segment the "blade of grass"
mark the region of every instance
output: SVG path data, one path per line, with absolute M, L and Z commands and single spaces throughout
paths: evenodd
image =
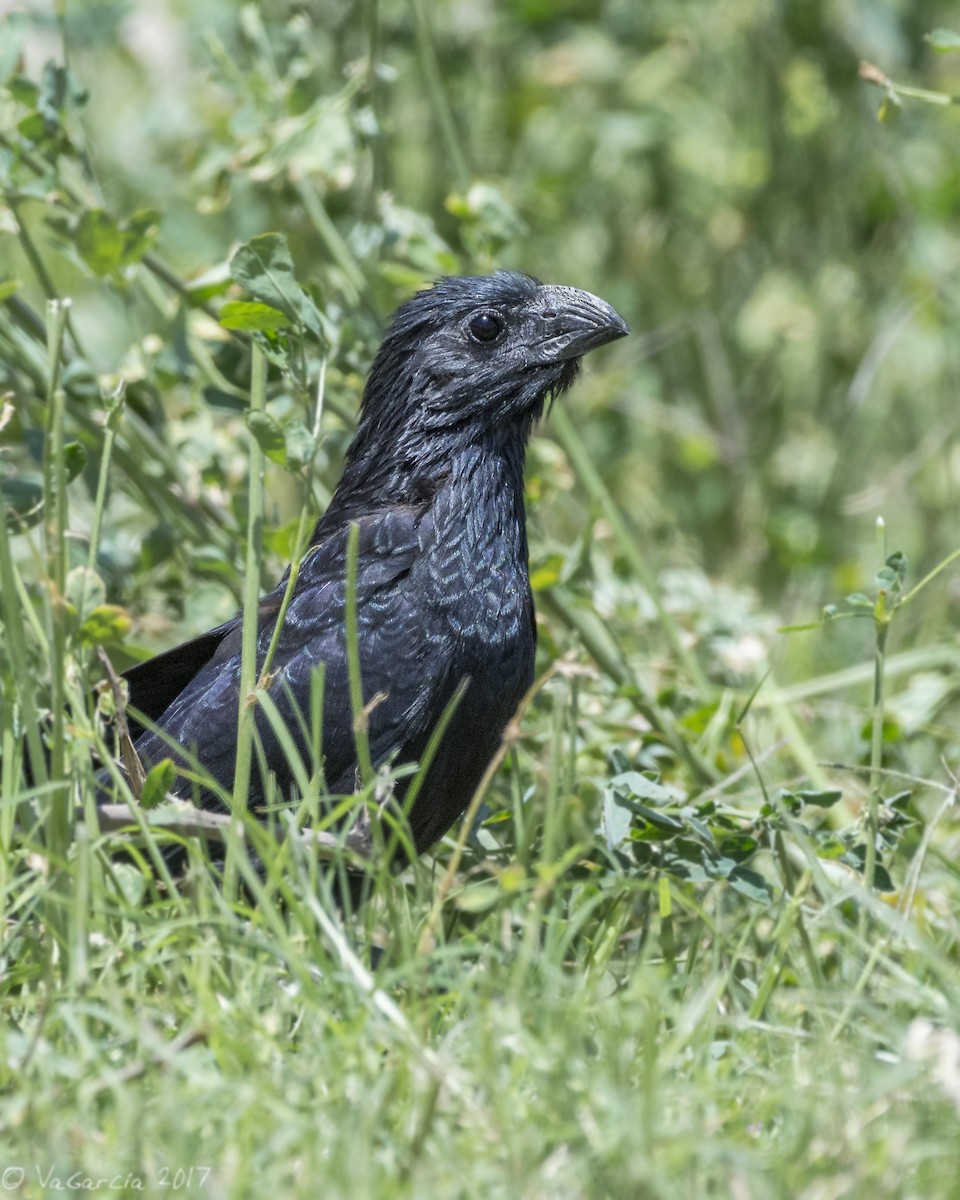
M 430 100 L 455 178 L 456 185 L 464 191 L 470 184 L 470 173 L 438 62 L 426 8 L 420 0 L 408 0 L 415 21 L 418 55 Z
M 18 575 L 11 552 L 5 512 L 0 523 L 0 592 L 7 647 L 13 671 L 13 679 L 19 682 L 17 699 L 21 708 L 30 772 L 35 783 L 42 784 L 48 780 L 47 762 L 43 747 L 33 681 L 35 673 L 31 668 L 27 651 L 30 641 L 24 619 L 24 606 L 30 602 L 21 600 Z M 14 709 L 13 697 L 4 698 L 4 722 L 12 721 Z
M 238 814 L 246 811 L 250 787 L 254 729 L 254 693 L 257 676 L 257 649 L 261 570 L 263 553 L 264 490 L 265 455 L 257 439 L 251 435 L 249 443 L 249 488 L 243 610 L 237 744 L 232 801 L 232 810 Z M 262 413 L 265 408 L 267 373 L 267 360 L 259 344 L 255 340 L 252 345 L 250 414 Z M 236 855 L 243 852 L 232 842 L 228 847 L 224 886 L 228 899 L 233 899 L 236 887 Z M 239 822 L 237 828 L 238 836 L 243 826 Z
M 47 418 L 45 431 L 43 471 L 44 533 L 47 585 L 46 613 L 51 642 L 50 678 L 51 700 L 50 776 L 59 785 L 51 795 L 46 818 L 46 844 L 53 868 L 59 872 L 65 864 L 72 834 L 73 815 L 66 772 L 66 701 L 65 690 L 67 635 L 66 623 L 67 527 L 68 521 L 65 450 L 65 396 L 59 385 L 62 347 L 70 305 L 69 300 L 48 302 L 47 347 L 48 351 L 46 408 Z M 63 912 L 55 900 L 48 915 L 64 946 Z M 60 878 L 55 891 L 63 895 L 66 879 Z
M 259 686 L 263 685 L 265 678 L 269 674 L 289 604 L 293 597 L 303 560 L 308 549 L 313 519 L 313 513 L 309 503 L 310 491 L 309 475 L 312 470 L 314 457 L 303 468 L 304 501 L 301 506 L 293 553 L 286 585 L 267 651 L 260 672 Z M 320 364 L 312 431 L 315 446 L 318 442 L 320 425 L 323 410 L 325 393 L 326 359 L 322 359 Z

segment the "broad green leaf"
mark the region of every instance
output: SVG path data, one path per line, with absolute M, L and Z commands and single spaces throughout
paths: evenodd
M 38 97 L 38 108 L 53 121 L 57 119 L 59 114 L 65 110 L 68 100 L 77 100 L 80 94 L 74 81 L 66 68 L 50 60 L 44 65 L 41 88 Z
M 925 39 L 934 51 L 941 53 L 960 52 L 960 33 L 944 28 L 938 28 L 925 35 Z
M 784 791 L 780 797 L 786 802 L 800 802 L 800 806 L 811 805 L 823 808 L 830 808 L 842 799 L 842 790 L 808 790 Z M 800 810 L 791 805 L 792 812 Z
M 35 82 L 23 76 L 15 76 L 6 85 L 12 100 L 26 107 L 33 107 L 37 102 L 39 95 L 39 87 Z
M 238 248 L 230 262 L 230 274 L 256 301 L 279 310 L 286 315 L 296 324 L 307 329 L 319 339 L 323 340 L 322 320 L 316 306 L 297 284 L 291 255 L 285 238 L 281 234 L 267 233 L 254 238 Z
M 755 838 L 745 833 L 725 837 L 721 843 L 719 849 L 721 855 L 740 863 L 744 862 L 754 854 L 758 848 L 759 844 Z
M 617 802 L 627 808 L 635 815 L 641 818 L 658 831 L 672 835 L 683 831 L 686 827 L 684 822 L 670 815 L 621 797 L 617 797 Z
M 117 884 L 129 911 L 136 911 L 141 907 L 146 893 L 147 877 L 141 868 L 122 861 L 111 862 L 110 871 L 111 880 Z
M 77 250 L 83 260 L 96 275 L 107 276 L 121 265 L 124 252 L 124 235 L 108 212 L 102 209 L 89 209 L 84 212 L 77 223 L 74 239 Z
M 122 224 L 123 246 L 120 265 L 128 265 L 140 261 L 156 240 L 159 230 L 161 215 L 156 208 L 145 208 L 137 211 Z
M 912 790 L 904 790 L 897 793 L 893 796 L 885 800 L 885 804 L 890 808 L 895 810 L 899 813 L 906 813 L 913 795 Z
M 295 517 L 284 524 L 266 532 L 263 539 L 265 548 L 271 552 L 288 561 L 293 558 L 296 548 L 296 539 L 299 527 L 299 518 Z
M 82 620 L 98 606 L 106 602 L 106 590 L 104 582 L 96 572 L 84 566 L 79 566 L 72 569 L 66 577 L 66 600 L 77 612 Z
M 628 835 L 632 821 L 630 810 L 618 801 L 613 788 L 608 786 L 604 790 L 602 814 L 602 829 L 607 846 L 612 849 L 621 843 Z
M 16 127 L 18 131 L 24 139 L 37 143 L 41 142 L 51 131 L 48 123 L 40 112 L 34 110 L 21 120 Z
M 866 859 L 866 846 L 862 843 L 858 843 L 839 856 L 841 861 L 852 867 L 862 875 L 865 869 Z M 885 892 L 894 891 L 894 885 L 888 870 L 880 860 L 878 855 L 874 865 L 874 885 L 877 890 Z
M 677 788 L 662 784 L 637 771 L 627 771 L 615 777 L 611 782 L 618 792 L 629 791 L 633 797 L 660 805 L 678 804 L 685 798 L 682 792 Z
M 536 591 L 551 587 L 559 583 L 566 560 L 564 555 L 557 553 L 544 556 L 530 571 L 530 582 L 532 590 Z
M 284 432 L 286 452 L 286 464 L 291 470 L 296 470 L 308 464 L 314 457 L 317 447 L 317 441 L 309 429 L 300 420 L 293 420 L 284 426 Z
M 486 911 L 495 905 L 500 897 L 500 891 L 497 887 L 485 884 L 469 887 L 455 897 L 454 903 L 460 911 L 474 913 Z
M 82 472 L 86 464 L 87 456 L 85 448 L 79 442 L 73 441 L 64 445 L 64 459 L 68 483 L 73 480 Z
M 147 811 L 157 808 L 165 799 L 176 778 L 176 766 L 170 758 L 164 758 L 148 771 L 140 799 L 140 806 Z
M 763 903 L 770 903 L 773 898 L 773 890 L 769 882 L 759 873 L 741 865 L 737 865 L 726 877 L 729 886 L 739 893 L 756 902 Z
M 114 604 L 100 604 L 92 610 L 83 622 L 79 631 L 79 637 L 82 644 L 90 646 L 105 645 L 122 641 L 129 633 L 132 628 L 132 621 L 125 608 Z
M 228 263 L 220 262 L 187 282 L 187 297 L 192 304 L 199 304 L 224 294 L 229 288 L 232 282 Z
M 900 100 L 894 91 L 887 91 L 877 113 L 878 119 L 881 123 L 891 125 L 900 118 L 902 105 Z
M 287 561 L 292 559 L 296 550 L 296 540 L 300 522 L 298 517 L 294 517 L 282 525 L 265 532 L 263 541 L 266 549 Z
M 221 308 L 217 316 L 221 324 L 225 329 L 275 333 L 290 327 L 294 322 L 290 316 L 271 305 L 255 301 L 228 301 Z
M 264 412 L 255 412 L 247 414 L 247 426 L 265 454 L 272 460 L 286 466 L 286 443 L 283 428 L 275 418 Z

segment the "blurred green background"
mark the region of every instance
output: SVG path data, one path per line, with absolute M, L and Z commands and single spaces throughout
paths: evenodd
M 564 403 L 676 609 L 715 632 L 758 635 L 789 680 L 869 656 L 873 633 L 865 622 L 789 639 L 772 637 L 775 625 L 816 618 L 822 604 L 868 588 L 885 555 L 874 524 L 885 518 L 887 549 L 906 552 L 913 583 L 960 541 L 960 406 L 958 402 L 960 111 L 908 101 L 890 126 L 876 119 L 882 92 L 857 78 L 864 57 L 901 82 L 960 91 L 960 55 L 936 55 L 923 34 L 950 21 L 953 6 L 922 2 L 577 2 L 464 3 L 405 0 L 359 3 L 89 2 L 13 6 L 2 22 L 2 62 L 9 129 L 36 103 L 8 86 L 18 74 L 40 83 L 47 60 L 67 61 L 74 82 L 61 85 L 63 146 L 40 145 L 47 173 L 33 178 L 8 143 L 0 164 L 56 290 L 71 296 L 82 358 L 92 370 L 88 406 L 96 410 L 98 385 L 128 378 L 132 407 L 176 460 L 156 472 L 156 486 L 208 497 L 223 536 L 212 549 L 209 524 L 179 526 L 116 476 L 105 528 L 105 568 L 113 597 L 132 606 L 142 644 L 169 643 L 172 623 L 199 629 L 235 608 L 243 472 L 241 423 L 195 362 L 198 338 L 231 373 L 222 333 L 136 263 L 98 274 L 77 250 L 75 221 L 83 204 L 103 207 L 118 224 L 147 207 L 158 209 L 155 249 L 181 280 L 210 282 L 193 300 L 225 290 L 225 262 L 236 242 L 273 228 L 289 236 L 300 277 L 332 320 L 329 390 L 334 406 L 319 463 L 317 502 L 335 481 L 352 409 L 385 316 L 411 288 L 443 272 L 509 267 L 599 292 L 625 315 L 635 336 L 589 363 L 586 382 Z M 594 558 L 592 603 L 641 629 L 645 610 L 617 594 L 617 554 L 608 529 L 576 487 L 547 424 L 532 448 L 533 557 L 548 582 L 572 546 Z M 955 637 L 960 593 L 956 574 L 928 591 L 899 625 L 898 645 Z M 35 307 L 43 296 L 8 207 L 0 224 L 0 270 Z M 300 496 L 279 469 L 271 481 L 272 524 L 290 521 Z M 25 377 L 7 362 L 0 385 L 22 394 Z M 83 202 L 63 204 L 65 183 Z
M 747 1198 L 956 1197 L 958 1176 L 960 571 L 956 560 L 897 613 L 889 635 L 885 705 L 874 699 L 875 604 L 884 557 L 902 550 L 909 563 L 904 593 L 960 547 L 960 109 L 864 82 L 858 64 L 944 98 L 960 93 L 960 53 L 937 53 L 924 35 L 958 23 L 956 6 L 920 0 L 516 0 L 384 0 L 241 4 L 223 0 L 0 0 L 0 492 L 15 510 L 0 599 L 0 1128 L 0 1170 L 32 1162 L 22 1195 L 41 1194 L 43 1163 L 82 1163 L 91 1175 L 215 1164 L 209 1195 Z M 339 935 L 319 902 L 314 857 L 276 846 L 267 901 L 233 906 L 195 846 L 185 890 L 159 885 L 150 860 L 118 861 L 114 835 L 95 836 L 92 697 L 101 642 L 118 668 L 232 616 L 240 601 L 248 511 L 250 348 L 216 321 L 223 300 L 241 297 L 227 266 L 237 245 L 269 230 L 287 235 L 300 280 L 322 311 L 325 340 L 291 341 L 285 371 L 272 364 L 266 410 L 281 429 L 267 475 L 266 589 L 284 569 L 301 505 L 319 510 L 337 482 L 365 375 L 392 308 L 439 273 L 513 268 L 599 293 L 624 313 L 634 335 L 598 352 L 531 442 L 527 473 L 541 680 L 462 860 L 444 846 L 397 879 L 382 870 L 376 899 Z M 68 449 L 59 455 L 43 318 L 47 296 L 72 297 L 61 378 Z M 22 783 L 20 743 L 49 717 L 50 784 Z M 43 530 L 43 475 L 61 462 L 70 475 L 68 515 Z M 326 387 L 315 462 L 309 430 L 321 379 Z M 95 496 L 103 463 L 106 499 L 97 555 Z M 816 624 L 825 604 L 865 618 Z M 370 980 L 370 946 L 387 948 Z

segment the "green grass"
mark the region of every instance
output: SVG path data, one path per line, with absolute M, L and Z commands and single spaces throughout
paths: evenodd
M 141 837 L 98 831 L 88 747 L 99 739 L 83 698 L 94 661 L 77 612 L 55 603 L 66 503 L 37 528 L 38 591 L 52 600 L 35 614 L 7 535 L 0 542 L 12 668 L 26 645 L 75 702 L 71 719 L 49 724 L 50 778 L 28 791 L 19 780 L 21 716 L 35 703 L 32 679 L 8 676 L 3 712 L 2 889 L 4 928 L 0 1126 L 5 1166 L 26 1196 L 48 1194 L 57 1178 L 224 1195 L 332 1195 L 952 1196 L 957 1176 L 957 873 L 951 864 L 956 787 L 885 770 L 878 755 L 829 794 L 766 785 L 790 760 L 747 757 L 769 741 L 761 697 L 715 689 L 699 672 L 701 719 L 680 718 L 621 672 L 590 670 L 591 626 L 571 620 L 584 648 L 544 676 L 491 790 L 478 795 L 455 847 L 397 877 L 376 871 L 370 904 L 343 921 L 330 897 L 330 875 L 295 833 L 282 844 L 235 810 L 266 870 L 259 876 L 233 832 L 227 866 L 247 884 L 239 900 L 194 838 L 184 883 L 173 889 L 158 850 L 165 835 L 152 812 L 140 817 Z M 881 894 L 866 884 L 881 858 L 866 851 L 870 820 L 886 823 L 878 848 L 900 887 Z M 64 480 L 65 439 L 51 428 L 47 477 Z M 844 842 L 842 822 L 826 819 L 839 799 L 863 810 Z M 878 630 L 895 616 L 899 587 L 889 574 Z M 463 842 L 481 800 L 491 817 L 477 841 Z M 247 570 L 259 577 L 260 540 L 248 546 Z M 604 493 L 621 539 L 627 529 Z M 305 779 L 306 809 L 320 798 Z M 604 783 L 597 754 L 612 756 Z M 251 438 L 251 471 L 263 460 Z
M 960 1175 L 960 838 L 958 824 L 956 271 L 956 112 L 913 104 L 912 81 L 954 93 L 956 56 L 923 50 L 922 33 L 943 20 L 926 1 L 842 19 L 821 6 L 525 4 L 484 13 L 402 0 L 355 7 L 204 3 L 164 8 L 149 54 L 137 39 L 137 5 L 57 6 L 59 49 L 83 87 L 36 61 L 51 39 L 40 15 L 0 17 L 0 479 L 8 521 L 0 530 L 0 1191 L 35 1197 L 71 1190 L 208 1196 L 906 1198 L 954 1200 Z M 312 846 L 295 828 L 323 814 L 323 782 L 301 768 L 301 805 L 262 828 L 237 799 L 221 886 L 222 848 L 168 827 L 169 810 L 135 808 L 127 833 L 97 816 L 91 752 L 113 750 L 102 649 L 118 669 L 245 609 L 248 651 L 257 596 L 294 560 L 337 478 L 382 319 L 410 289 L 439 273 L 498 264 L 596 290 L 625 312 L 635 336 L 598 355 L 531 444 L 528 471 L 532 576 L 540 616 L 537 685 L 464 823 L 400 876 L 373 867 L 367 905 L 339 916 L 330 882 L 355 847 Z M 881 129 L 855 63 L 863 55 L 897 80 L 902 122 Z M 187 847 L 185 879 L 174 881 L 161 852 L 169 838 Z M 240 740 L 240 784 L 256 753 L 249 719 Z M 271 718 L 248 652 L 243 685 Z M 371 768 L 351 811 L 389 783 Z M 375 835 L 404 839 L 402 820 Z
M 954 957 L 956 880 L 928 866 L 910 918 L 867 898 L 852 875 L 752 910 L 723 886 L 673 894 L 672 932 L 655 881 L 627 873 L 591 881 L 534 851 L 524 863 L 474 864 L 454 891 L 427 951 L 420 936 L 430 909 L 429 888 L 384 884 L 388 896 L 343 930 L 323 907 L 306 861 L 286 862 L 290 907 L 229 908 L 201 865 L 182 904 L 145 894 L 138 870 L 100 862 L 100 840 L 80 828 L 65 888 L 56 889 L 41 851 L 15 850 L 5 897 L 3 1080 L 2 1124 L 5 1161 L 44 1171 L 134 1174 L 155 1194 L 166 1173 L 210 1167 L 206 1194 L 259 1195 L 268 1188 L 290 1195 L 360 1195 L 782 1195 L 857 1194 L 951 1196 L 957 1173 L 955 1061 L 910 1029 L 924 1016 L 950 1027 L 958 999 Z M 385 957 L 371 978 L 367 922 L 386 943 Z M 812 945 L 812 962 L 802 955 L 797 923 L 802 913 Z M 855 913 L 862 902 L 870 914 L 868 938 L 861 937 Z M 561 846 L 573 832 L 557 812 Z M 40 918 L 48 903 L 57 904 L 58 922 Z M 23 1194 L 44 1194 L 35 1179 Z

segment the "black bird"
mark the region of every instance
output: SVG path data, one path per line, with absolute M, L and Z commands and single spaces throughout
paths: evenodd
M 585 291 L 543 284 L 524 275 L 502 272 L 489 277 L 444 278 L 400 307 L 373 363 L 344 473 L 301 566 L 270 668 L 269 692 L 309 770 L 308 737 L 311 677 L 320 663 L 325 667 L 322 731 L 323 770 L 333 795 L 355 790 L 358 768 L 345 645 L 345 574 L 350 524 L 358 524 L 357 625 L 364 702 L 380 697 L 368 714 L 369 747 L 373 764 L 417 762 L 458 686 L 468 681 L 408 816 L 418 853 L 439 838 L 463 812 L 533 676 L 536 631 L 529 579 L 523 484 L 525 443 L 547 399 L 570 387 L 585 352 L 628 334 L 627 325 L 611 306 Z M 129 702 L 177 743 L 194 751 L 203 767 L 228 791 L 233 787 L 237 739 L 242 617 L 128 670 Z M 264 765 L 284 796 L 294 790 L 290 764 L 262 711 L 255 721 L 262 752 L 255 755 L 247 806 L 255 812 L 268 794 Z M 258 671 L 268 650 L 288 576 L 259 604 Z M 177 753 L 155 732 L 141 732 L 135 746 L 146 767 Z M 180 775 L 172 791 L 190 798 L 194 785 Z M 199 796 L 203 807 L 223 808 L 209 789 Z M 408 780 L 397 783 L 398 801 Z

